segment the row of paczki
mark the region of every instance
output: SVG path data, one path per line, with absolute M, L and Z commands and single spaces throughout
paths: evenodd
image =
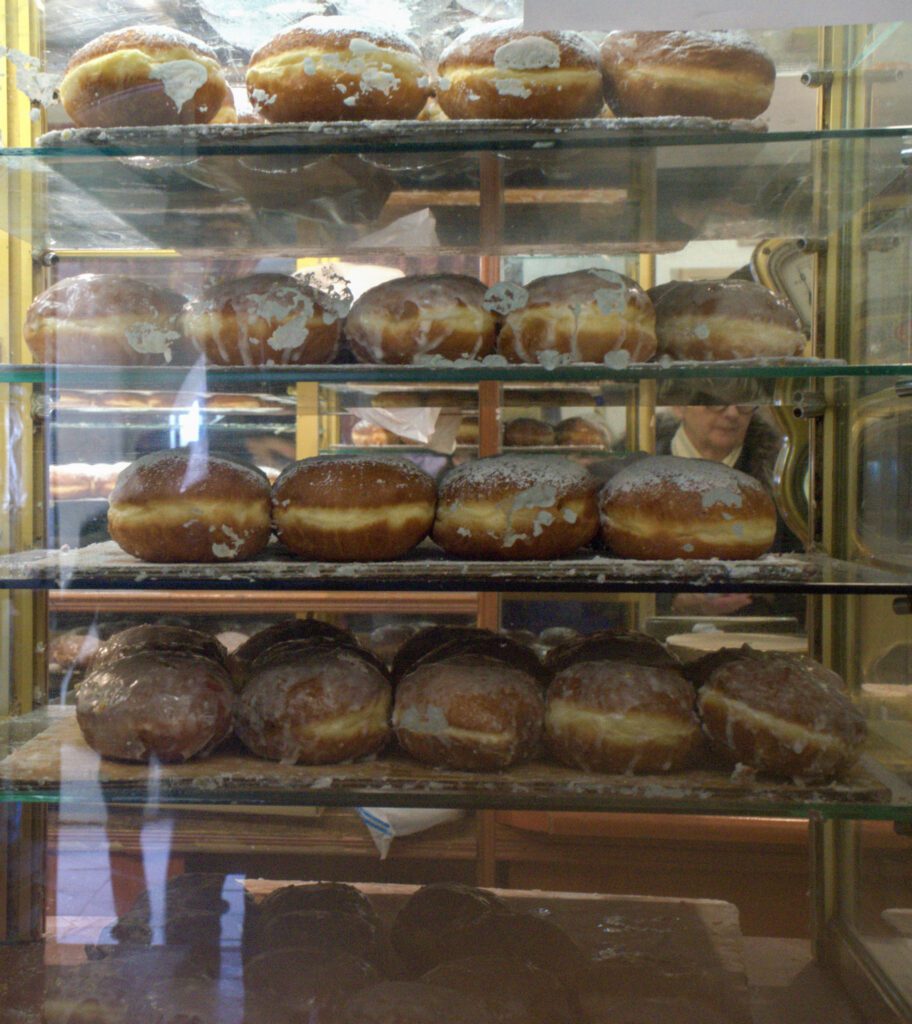
M 189 302 L 183 295 L 136 279 L 112 275 L 85 274 L 63 279 L 36 298 L 27 312 L 23 336 L 38 362 L 89 365 L 190 364 L 200 359 L 223 366 L 326 364 L 347 356 L 368 364 L 408 364 L 423 360 L 495 360 L 504 363 L 608 363 L 618 367 L 651 359 L 698 360 L 792 357 L 801 354 L 807 342 L 799 320 L 789 304 L 758 283 L 738 280 L 675 282 L 644 291 L 632 279 L 609 270 L 596 268 L 539 278 L 526 286 L 505 282 L 488 289 L 474 277 L 449 274 L 400 277 L 369 289 L 349 307 L 348 297 L 320 290 L 305 276 L 264 273 L 220 281 Z
M 617 460 L 617 472 L 603 485 L 580 464 L 561 456 L 523 453 L 478 458 L 454 467 L 439 482 L 406 458 L 381 455 L 317 456 L 290 464 L 271 486 L 260 470 L 194 449 L 173 449 L 142 456 L 120 474 L 110 498 L 107 522 L 111 536 L 128 554 L 155 563 L 237 561 L 253 558 L 267 547 L 273 528 L 282 544 L 297 556 L 316 561 L 345 562 L 387 561 L 406 555 L 429 535 L 450 556 L 472 559 L 547 560 L 569 555 L 599 538 L 615 556 L 644 559 L 753 559 L 768 551 L 776 535 L 776 510 L 772 499 L 757 480 L 720 462 L 671 456 L 635 456 Z
M 435 76 L 415 42 L 391 28 L 359 18 L 311 16 L 284 30 L 253 52 L 246 73 L 246 89 L 254 113 L 244 121 L 290 122 L 430 118 L 475 119 L 584 118 L 603 114 L 606 102 L 616 116 L 703 116 L 719 118 L 754 118 L 770 103 L 776 76 L 774 61 L 744 33 L 702 32 L 609 33 L 600 48 L 576 31 L 525 32 L 519 20 L 483 23 L 462 33 L 439 55 Z M 112 31 L 93 40 L 72 55 L 59 88 L 62 104 L 76 125 L 101 128 L 169 124 L 230 124 L 238 121 L 234 97 L 215 51 L 202 41 L 168 26 L 140 25 Z
M 135 761 L 179 762 L 210 754 L 234 732 L 254 755 L 287 764 L 333 764 L 375 755 L 394 737 L 402 750 L 424 764 L 459 770 L 501 770 L 539 756 L 543 749 L 562 764 L 588 771 L 652 773 L 678 770 L 697 764 L 710 747 L 731 762 L 778 777 L 829 780 L 842 774 L 858 759 L 867 732 L 837 675 L 804 657 L 735 649 L 708 656 L 685 670 L 659 642 L 640 634 L 598 633 L 555 647 L 542 663 L 531 649 L 507 637 L 475 629 L 434 626 L 415 635 L 399 649 L 390 671 L 346 632 L 319 622 L 294 620 L 263 630 L 240 647 L 231 660 L 213 637 L 177 627 L 142 626 L 115 635 L 97 651 L 94 667 L 77 691 L 77 718 L 87 743 L 105 757 Z
M 159 894 L 163 907 L 159 919 L 165 946 L 152 928 L 154 897 L 147 892 L 87 949 L 89 964 L 52 970 L 44 1009 L 47 1024 L 155 1022 L 159 1024 L 219 1024 L 224 1019 L 218 1012 L 222 949 L 240 941 L 243 958 L 245 1024 L 534 1024 L 597 1024 L 605 1019 L 603 1001 L 649 994 L 649 998 L 708 1000 L 720 1006 L 728 1000 L 715 977 L 707 978 L 700 943 L 691 951 L 678 914 L 655 904 L 605 900 L 604 913 L 610 914 L 612 947 L 608 953 L 595 923 L 565 931 L 537 903 L 526 910 L 492 892 L 456 884 L 438 883 L 419 888 L 402 904 L 388 928 L 365 893 L 345 883 L 286 884 L 258 900 L 224 875 L 184 874 L 171 879 Z

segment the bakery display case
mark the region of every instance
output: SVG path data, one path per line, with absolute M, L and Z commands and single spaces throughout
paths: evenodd
M 521 32 L 519 5 L 397 0 L 382 30 L 348 4 L 273 7 L 5 1 L 4 31 L 0 408 L 6 455 L 0 473 L 0 1018 L 27 1024 L 256 1024 L 472 1021 L 882 1022 L 912 1020 L 912 444 L 911 23 L 663 37 L 674 61 L 736 53 L 730 80 L 701 94 L 639 96 L 621 76 L 627 62 L 649 69 L 651 39 Z

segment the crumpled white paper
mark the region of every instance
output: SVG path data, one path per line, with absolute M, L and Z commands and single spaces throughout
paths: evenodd
M 462 418 L 460 414 L 450 412 L 437 407 L 425 407 L 389 408 L 372 407 L 349 407 L 347 411 L 372 424 L 390 431 L 404 439 L 425 445 L 433 452 L 441 454 L 452 454 L 456 447 L 456 437 Z
M 439 825 L 458 820 L 465 813 L 459 810 L 441 809 L 359 808 L 357 811 L 368 830 L 380 854 L 380 860 L 386 859 L 395 837 L 415 834 Z

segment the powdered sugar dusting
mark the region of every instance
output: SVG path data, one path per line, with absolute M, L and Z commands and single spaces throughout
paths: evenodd
M 531 454 L 510 454 L 482 458 L 464 464 L 447 473 L 440 486 L 440 497 L 450 500 L 458 496 L 458 491 L 465 486 L 482 491 L 506 489 L 516 492 L 514 508 L 548 508 L 561 498 L 591 484 L 592 478 L 585 468 L 561 456 L 547 456 Z
M 494 53 L 494 67 L 503 70 L 531 70 L 560 67 L 560 48 L 555 42 L 541 36 L 532 35 L 511 40 L 497 48 Z
M 719 504 L 731 507 L 741 507 L 743 500 L 742 491 L 763 491 L 762 485 L 752 477 L 721 463 L 699 459 L 689 459 L 672 456 L 653 456 L 636 461 L 621 471 L 606 484 L 602 492 L 604 500 L 610 500 L 619 495 L 649 488 L 671 484 L 686 492 L 700 494 L 702 506 L 708 508 Z

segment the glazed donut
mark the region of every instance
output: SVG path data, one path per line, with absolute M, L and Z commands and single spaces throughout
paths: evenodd
M 522 644 L 505 635 L 486 630 L 477 630 L 474 635 L 468 632 L 461 636 L 453 637 L 429 650 L 411 664 L 413 668 L 463 655 L 486 658 L 520 670 L 537 680 L 544 687 L 550 680 L 550 674 L 532 648 Z
M 549 446 L 555 444 L 555 430 L 549 423 L 529 417 L 521 417 L 504 424 L 502 441 L 505 447 L 522 447 Z
M 91 672 L 78 688 L 76 711 L 78 724 L 88 745 L 103 757 L 138 762 L 180 762 L 208 754 L 230 735 L 233 697 L 230 675 L 214 661 L 190 654 L 148 651 L 127 656 Z
M 440 986 L 406 981 L 384 981 L 361 990 L 344 1001 L 337 1024 L 498 1024 L 475 999 L 461 992 Z
M 271 122 L 335 121 L 416 118 L 430 97 L 430 78 L 417 47 L 406 37 L 385 27 L 367 25 L 352 18 L 337 16 L 311 16 L 286 29 L 252 54 L 246 77 L 248 94 L 255 109 Z
M 457 639 L 474 638 L 484 638 L 494 635 L 492 631 L 480 627 L 447 625 L 430 625 L 418 630 L 411 638 L 404 641 L 395 654 L 392 662 L 391 673 L 394 680 L 398 680 L 413 669 L 427 654 Z
M 309 911 L 355 914 L 379 924 L 379 919 L 369 899 L 353 885 L 337 882 L 295 883 L 281 886 L 273 890 L 257 905 L 256 914 L 258 921 L 287 914 Z
M 734 279 L 714 281 L 678 282 L 660 296 L 656 312 L 656 331 L 658 342 L 658 355 L 683 360 L 722 360 L 758 357 L 771 358 L 796 356 L 802 352 L 806 343 L 800 320 L 789 303 L 758 283 Z
M 362 641 L 366 647 L 388 666 L 392 664 L 393 659 L 403 643 L 411 639 L 417 631 L 417 627 L 411 624 L 388 624 L 376 628 Z
M 433 522 L 437 487 L 433 479 L 407 459 L 379 456 L 318 456 L 295 463 L 285 469 L 274 485 L 272 499 L 274 524 L 280 540 L 297 555 L 314 560 L 333 561 L 371 561 L 395 559 L 405 554 L 425 538 Z
M 769 55 L 746 34 L 730 32 L 672 31 L 624 32 L 614 30 L 603 41 L 601 53 L 606 101 L 616 117 L 702 116 L 720 119 L 753 118 L 763 113 L 770 104 L 777 70 Z
M 413 892 L 399 910 L 390 928 L 390 939 L 393 949 L 411 974 L 422 974 L 443 960 L 445 948 L 445 934 L 448 930 L 465 927 L 491 911 L 508 913 L 509 909 L 506 903 L 493 893 L 486 890 L 456 883 L 430 883 Z
M 208 659 L 227 671 L 229 667 L 228 652 L 218 639 L 201 631 L 185 627 L 147 623 L 116 632 L 101 644 L 95 656 L 95 668 L 110 666 L 122 658 L 141 653 L 155 652 L 160 654 L 191 655 Z
M 447 961 L 435 967 L 422 978 L 425 983 L 444 986 L 469 995 L 481 1002 L 499 1024 L 574 1024 L 580 1020 L 568 990 L 555 975 L 519 958 L 497 954 L 488 954 Z
M 610 446 L 611 440 L 609 433 L 601 424 L 582 416 L 576 416 L 563 419 L 555 429 L 555 444 L 563 446 L 580 446 L 604 448 Z
M 289 275 L 261 273 L 220 282 L 186 305 L 181 318 L 183 332 L 200 353 L 213 365 L 250 366 L 285 364 L 322 364 L 331 362 L 335 355 L 341 331 L 340 309 L 334 299 Z
M 694 711 L 694 693 L 692 685 L 676 669 L 642 664 L 632 661 L 591 660 L 577 662 L 558 672 L 548 689 L 545 722 L 545 741 L 553 756 L 562 763 L 585 771 L 633 773 L 666 772 L 683 768 L 691 761 L 701 742 L 700 725 Z
M 194 37 L 170 27 L 150 25 L 139 25 L 119 29 L 100 36 L 79 49 L 69 61 L 59 88 L 60 99 L 67 113 L 78 127 L 107 127 L 221 123 L 236 120 L 233 99 L 214 50 Z
M 465 463 L 448 472 L 440 484 L 432 537 L 448 554 L 463 558 L 514 559 L 550 559 L 570 554 L 591 542 L 597 531 L 596 482 L 583 467 L 560 457 L 521 454 L 488 457 Z
M 351 441 L 353 445 L 371 447 L 398 444 L 402 443 L 402 439 L 392 432 L 367 420 L 362 419 L 357 421 L 351 429 Z
M 632 279 L 609 270 L 594 268 L 538 278 L 527 287 L 525 299 L 518 295 L 515 307 L 506 316 L 498 338 L 498 351 L 510 361 L 516 363 L 548 362 L 552 357 L 563 356 L 573 362 L 602 362 L 624 352 L 635 362 L 649 360 L 656 352 L 655 313 L 645 293 Z
M 107 519 L 110 535 L 127 553 L 149 562 L 198 562 L 237 561 L 251 558 L 264 549 L 270 537 L 269 484 L 264 474 L 250 466 L 181 448 L 143 455 L 120 474 L 110 500 Z
M 677 658 L 667 650 L 665 646 L 654 638 L 639 632 L 602 630 L 582 636 L 578 635 L 562 638 L 549 650 L 544 659 L 544 665 L 549 674 L 556 675 L 578 664 L 599 661 L 611 661 L 630 662 L 640 665 L 666 669 L 679 670 L 681 665 Z M 542 638 L 548 633 L 553 631 L 543 631 Z
M 324 643 L 291 641 L 258 658 L 238 699 L 236 710 L 236 733 L 246 747 L 258 756 L 284 763 L 328 764 L 356 759 L 379 751 L 388 740 L 391 688 L 386 676 L 365 657 L 350 648 Z
M 363 293 L 353 304 L 345 322 L 345 336 L 357 360 L 366 363 L 401 364 L 413 363 L 417 357 L 435 355 L 452 360 L 463 358 L 481 358 L 495 352 L 497 318 L 483 305 L 487 289 L 478 279 L 453 273 L 397 278 L 380 284 Z
M 261 655 L 268 654 L 280 644 L 290 641 L 300 641 L 305 642 L 327 640 L 338 646 L 359 647 L 352 632 L 321 620 L 310 618 L 305 619 L 291 618 L 272 625 L 257 632 L 238 648 L 234 656 L 234 661 L 244 669 L 249 668 Z
M 420 664 L 398 682 L 392 721 L 397 739 L 405 751 L 423 763 L 462 770 L 499 770 L 530 758 L 536 753 L 541 733 L 544 707 L 541 686 L 528 674 L 489 657 L 467 654 Z
M 523 30 L 518 19 L 488 23 L 464 32 L 442 51 L 438 65 L 437 99 L 445 114 L 452 119 L 559 119 L 597 116 L 604 105 L 598 51 L 583 35 L 568 31 L 546 31 L 538 33 Z
M 739 650 L 726 649 L 700 660 L 692 668 L 692 676 L 700 685 L 697 702 L 704 729 L 715 749 L 728 759 L 776 777 L 828 781 L 843 775 L 859 758 L 867 734 L 864 718 L 848 696 L 799 656 L 755 651 L 745 645 Z
M 179 294 L 133 278 L 103 274 L 82 274 L 59 281 L 34 299 L 28 309 L 23 330 L 24 339 L 37 362 L 46 364 L 117 365 L 147 365 L 171 362 L 173 346 L 182 340 L 180 314 L 186 300 Z
M 346 911 L 309 909 L 270 916 L 259 923 L 255 940 L 247 947 L 248 956 L 284 949 L 298 949 L 304 961 L 312 949 L 321 957 L 348 953 L 368 962 L 377 955 L 380 929 L 379 923 L 361 914 Z
M 601 490 L 599 500 L 603 539 L 616 556 L 643 559 L 754 559 L 770 549 L 776 534 L 776 508 L 771 498 L 755 478 L 717 462 L 668 456 L 652 456 L 634 462 L 610 479 Z

